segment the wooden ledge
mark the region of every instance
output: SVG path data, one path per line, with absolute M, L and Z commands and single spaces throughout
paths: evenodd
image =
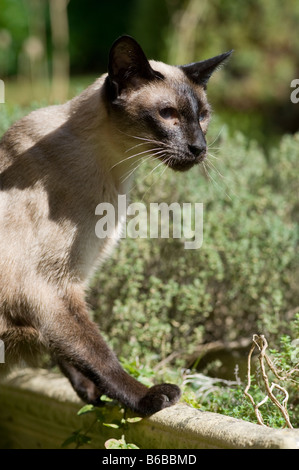
M 103 449 L 105 441 L 110 438 L 119 439 L 124 433 L 127 442 L 131 442 L 144 449 L 273 449 L 292 449 L 299 448 L 299 430 L 277 430 L 218 414 L 194 409 L 182 402 L 172 407 L 163 410 L 150 417 L 129 425 L 127 430 L 110 428 L 102 425 L 95 426 L 88 434 L 92 439 L 89 448 Z M 93 413 L 77 417 L 77 411 L 83 406 L 66 379 L 62 376 L 39 369 L 26 369 L 13 372 L 0 386 L 0 448 L 31 449 L 51 449 L 60 448 L 62 443 L 77 429 L 87 430 L 95 419 Z M 102 408 L 106 423 L 111 423 L 120 416 L 120 409 L 116 406 L 106 406 Z

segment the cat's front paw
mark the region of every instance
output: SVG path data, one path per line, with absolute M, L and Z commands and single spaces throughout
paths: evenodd
M 139 401 L 138 406 L 138 412 L 145 416 L 153 414 L 165 408 L 173 405 L 180 399 L 181 395 L 181 391 L 179 387 L 175 385 L 166 383 L 153 386 L 149 389 L 144 397 Z

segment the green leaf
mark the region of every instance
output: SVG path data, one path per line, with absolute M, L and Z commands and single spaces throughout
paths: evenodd
M 105 442 L 105 448 L 108 449 L 140 449 L 135 444 L 131 443 L 126 443 L 124 434 L 121 439 L 117 440 L 118 439 L 110 439 Z
M 90 412 L 93 412 L 95 408 L 93 405 L 89 404 L 88 404 L 84 406 L 77 412 L 78 417 L 79 416 Z
M 118 449 L 123 448 L 119 440 L 114 439 L 110 439 L 105 442 L 105 448 L 108 449 Z
M 108 423 L 102 423 L 103 425 L 104 426 L 117 429 L 120 427 L 118 424 Z
M 127 418 L 126 421 L 129 423 L 135 423 L 140 421 L 144 418 L 140 417 L 135 417 L 131 418 Z

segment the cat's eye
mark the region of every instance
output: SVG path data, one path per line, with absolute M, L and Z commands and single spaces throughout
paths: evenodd
M 171 107 L 166 107 L 159 110 L 159 113 L 162 118 L 166 120 L 171 120 L 178 119 L 178 112 L 175 108 Z
M 199 115 L 199 122 L 201 122 L 205 120 L 207 118 L 208 114 L 207 110 L 202 111 Z

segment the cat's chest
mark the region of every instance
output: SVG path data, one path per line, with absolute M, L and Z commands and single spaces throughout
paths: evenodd
M 120 240 L 126 223 L 127 201 L 127 196 L 124 194 L 119 194 L 117 191 L 108 189 L 103 191 L 101 195 L 93 204 L 89 209 L 89 216 L 86 220 L 85 224 L 81 229 L 81 233 L 78 238 L 79 240 L 76 257 L 77 259 L 77 268 L 80 273 L 80 277 L 85 279 L 89 278 L 97 267 L 110 256 L 114 248 Z

